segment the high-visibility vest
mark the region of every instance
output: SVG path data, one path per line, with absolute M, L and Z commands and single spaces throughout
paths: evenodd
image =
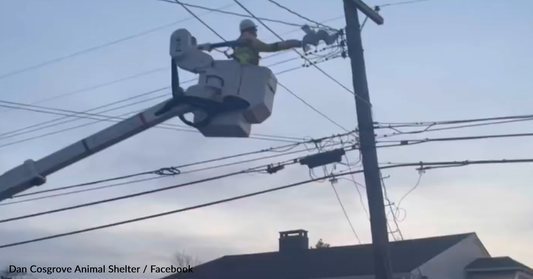
M 233 53 L 232 57 L 238 61 L 243 64 L 246 64 L 259 65 L 260 55 L 259 57 L 259 52 L 250 47 L 235 47 Z

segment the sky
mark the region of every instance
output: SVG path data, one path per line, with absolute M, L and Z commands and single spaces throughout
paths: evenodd
M 530 114 L 532 105 L 533 38 L 530 34 L 533 24 L 533 2 L 526 0 L 435 0 L 382 8 L 383 26 L 368 21 L 362 33 L 369 87 L 375 122 L 416 122 Z M 220 42 L 219 38 L 178 5 L 152 0 L 2 0 L 0 6 L 0 76 L 62 57 L 71 56 L 43 66 L 0 79 L 0 100 L 30 104 L 65 110 L 85 111 L 170 85 L 168 45 L 170 33 L 179 28 L 186 28 L 201 42 Z M 278 231 L 308 229 L 311 244 L 321 238 L 333 246 L 358 244 L 329 183 L 323 182 L 144 221 L 0 250 L 0 264 L 25 266 L 128 265 L 170 265 L 174 252 L 183 251 L 206 261 L 230 254 L 252 253 L 278 250 Z M 530 179 L 531 164 L 499 164 L 429 170 L 422 176 L 419 186 L 402 203 L 404 220 L 399 223 L 405 239 L 471 232 L 476 232 L 492 256 L 508 256 L 533 267 L 533 245 L 530 201 L 533 195 Z M 262 124 L 253 126 L 252 134 L 275 135 L 275 140 L 205 138 L 198 133 L 154 128 L 49 176 L 45 185 L 26 191 L 32 192 L 284 145 L 280 137 L 298 139 L 323 137 L 343 132 L 282 88 L 278 88 L 272 116 Z M 0 243 L 4 244 L 51 235 L 158 213 L 309 179 L 309 172 L 304 166 L 294 165 L 274 175 L 247 174 L 105 204 L 0 224 Z M 380 163 L 533 158 L 533 150 L 528 137 L 466 141 L 438 142 L 377 150 Z M 0 140 L 0 172 L 8 170 L 31 158 L 37 160 L 113 124 L 105 121 L 83 126 L 95 120 L 77 119 L 71 122 Z M 3 206 L 0 211 L 1 219 L 139 192 L 295 158 L 304 154 L 282 154 L 276 158 L 84 193 Z M 349 131 L 357 126 L 353 95 L 311 66 L 278 75 L 278 81 Z M 364 244 L 371 241 L 369 222 L 353 182 L 340 180 L 336 187 L 356 232 Z M 319 22 L 344 15 L 342 1 L 296 0 L 278 0 L 284 5 Z M 531 132 L 533 122 L 514 123 L 402 136 L 406 139 Z M 0 134 L 60 117 L 26 110 L 0 109 Z M 391 200 L 396 202 L 415 185 L 419 175 L 414 167 L 382 171 Z M 227 40 L 238 37 L 239 17 L 192 9 Z M 300 24 L 308 23 L 265 0 L 241 0 L 255 15 Z M 338 58 L 318 65 L 346 87 L 352 88 L 350 59 Z M 93 112 L 116 116 L 149 107 L 169 96 L 168 89 L 139 98 L 144 102 L 104 113 L 102 108 Z M 268 26 L 287 39 L 301 39 L 304 34 L 298 27 L 269 22 Z M 197 0 L 195 4 L 241 13 L 247 13 L 230 0 Z M 271 67 L 276 73 L 303 64 L 301 58 Z M 149 71 L 159 69 L 149 74 L 89 90 L 85 89 Z M 297 56 L 289 51 L 263 62 L 267 65 Z M 263 27 L 259 27 L 260 38 L 273 43 L 277 38 Z M 326 23 L 335 28 L 345 27 L 343 17 Z M 127 278 L 133 274 L 106 274 L 103 278 Z M 396 1 L 366 0 L 369 5 L 392 3 Z M 68 278 L 91 278 L 91 274 L 68 274 Z M 356 162 L 359 154 L 349 152 L 349 161 Z M 183 79 L 193 78 L 193 74 L 181 72 Z M 355 180 L 364 184 L 363 175 L 355 175 Z M 378 134 L 389 134 L 394 131 L 379 129 Z M 41 278 L 66 278 L 59 274 Z M 179 118 L 166 122 L 181 125 Z M 161 278 L 156 273 L 142 278 Z M 75 129 L 42 136 L 71 127 Z

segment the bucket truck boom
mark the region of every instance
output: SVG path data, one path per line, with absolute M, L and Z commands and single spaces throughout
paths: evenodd
M 172 99 L 163 102 L 47 156 L 37 161 L 27 160 L 22 164 L 0 175 L 0 201 L 7 199 L 30 188 L 44 184 L 47 176 L 94 154 L 177 116 L 186 124 L 195 128 L 207 137 L 249 137 L 252 124 L 260 124 L 270 117 L 277 86 L 277 79 L 268 67 L 241 64 L 234 60 L 215 60 L 206 52 L 221 47 L 234 47 L 240 45 L 238 41 L 198 45 L 195 38 L 185 29 L 177 29 L 171 36 L 170 45 L 172 88 Z M 180 87 L 177 67 L 199 75 L 198 83 L 184 90 Z M 329 44 L 333 42 L 328 34 L 315 32 L 306 27 L 305 44 L 316 45 L 320 39 Z M 188 112 L 194 115 L 193 120 L 188 120 L 184 117 Z

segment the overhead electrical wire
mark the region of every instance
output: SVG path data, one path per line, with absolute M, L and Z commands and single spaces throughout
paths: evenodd
M 278 82 L 278 85 L 283 88 L 292 95 L 314 111 L 323 117 L 331 123 L 345 131 L 348 132 L 348 129 L 341 125 L 337 122 L 332 119 L 310 104 L 298 95 L 284 85 Z
M 173 0 L 175 3 L 181 5 L 184 9 L 201 23 L 212 32 L 216 35 L 222 40 L 225 41 L 225 39 L 215 30 L 211 27 L 204 21 L 187 7 L 188 6 L 178 0 Z
M 393 140 L 379 140 L 375 143 L 399 143 L 405 145 L 410 145 L 431 142 L 457 141 L 471 140 L 490 139 L 507 138 L 524 137 L 528 137 L 533 136 L 533 133 L 516 133 L 512 134 L 497 134 L 483 135 L 471 136 L 453 137 L 431 138 L 415 139 Z
M 347 222 L 358 243 L 361 244 L 361 240 L 354 227 L 343 203 L 333 181 L 333 179 L 330 179 L 329 181 L 333 191 L 342 211 Z M 317 148 L 319 152 L 323 152 L 324 151 L 323 147 L 320 142 L 312 142 L 315 144 L 315 148 Z M 322 166 L 324 171 L 324 176 L 327 176 L 328 174 L 326 166 Z
M 288 153 L 284 153 L 277 155 L 258 158 L 230 163 L 184 172 L 184 173 L 188 173 L 208 170 L 218 168 L 261 160 L 298 153 L 300 152 L 316 150 L 316 148 L 311 149 L 307 148 L 304 150 L 299 150 Z M 172 168 L 180 168 L 222 160 L 234 158 L 266 152 L 277 152 L 270 148 L 261 150 L 218 158 L 177 166 Z M 104 182 L 108 182 L 105 180 L 98 180 L 98 181 L 72 185 L 35 192 L 15 196 L 12 198 L 16 198 L 44 193 L 64 190 L 74 188 L 92 185 Z M 292 144 L 276 147 L 276 149 L 285 148 L 291 149 L 305 143 L 320 142 L 327 139 L 353 134 L 354 132 L 344 134 L 336 135 L 330 137 L 326 137 L 318 139 L 314 139 L 304 142 Z M 363 201 L 362 196 L 357 186 L 361 185 L 356 182 L 354 177 L 352 175 L 350 180 L 356 187 L 362 207 L 368 216 L 368 212 Z M 93 188 L 94 190 L 107 188 L 124 185 L 146 181 L 144 178 L 139 180 L 132 181 L 125 183 L 114 184 L 102 187 Z M 155 172 L 155 170 L 138 174 L 132 174 L 128 176 L 134 176 L 148 174 Z M 86 191 L 76 191 L 67 193 L 64 195 L 74 194 Z M 108 181 L 113 181 L 121 178 L 122 177 L 114 178 L 110 178 Z M 9 203 L 0 204 L 0 206 L 15 203 L 21 203 L 19 202 L 13 202 Z M 377 148 L 388 147 L 394 147 L 392 146 L 377 146 Z M 393 145 L 398 147 L 405 145 L 400 143 L 399 145 Z M 347 155 L 345 155 L 346 161 L 349 162 Z M 474 137 L 477 139 L 483 139 L 483 137 Z M 347 164 L 350 171 L 352 167 L 348 164 Z M 31 199 L 34 200 L 39 200 L 42 198 Z M 30 200 L 25 200 L 21 202 L 32 201 Z M 50 197 L 54 197 L 59 195 L 49 196 Z M 428 143 L 432 141 L 424 141 Z M 159 179 L 163 177 L 155 177 Z
M 98 114 L 86 113 L 76 111 L 60 109 L 32 105 L 14 102 L 0 101 L 0 107 L 4 107 L 41 113 L 73 117 L 85 119 L 100 120 L 114 122 L 120 122 L 126 120 L 127 118 L 118 117 L 114 117 L 103 115 Z M 171 127 L 180 128 L 175 130 L 182 131 L 188 131 L 198 133 L 198 130 L 189 129 L 186 126 L 167 123 L 163 123 L 153 128 Z M 264 134 L 253 134 L 252 138 L 256 136 L 295 141 L 301 141 L 301 138 L 284 136 L 280 136 Z M 0 137 L 0 141 L 1 140 L 12 137 L 10 136 L 3 138 Z M 11 105 L 4 105 L 1 103 L 6 103 Z M 104 119 L 98 118 L 103 117 Z
M 56 125 L 48 126 L 43 126 L 43 125 L 59 121 L 66 118 L 73 117 L 78 114 L 84 114 L 107 107 L 117 104 L 132 100 L 138 98 L 153 94 L 163 90 L 170 89 L 170 85 L 162 88 L 143 93 L 130 97 L 117 101 L 83 111 L 75 113 L 67 117 L 63 117 L 42 122 L 21 128 L 12 131 L 1 133 L 0 135 L 0 139 L 4 138 L 8 135 L 12 135 L 11 138 L 13 136 L 12 134 L 33 128 L 37 128 L 31 131 L 31 132 L 39 130 L 46 128 L 55 126 Z M 277 62 L 273 65 L 278 65 L 287 62 L 294 60 L 292 58 Z M 195 78 L 181 82 L 180 85 L 197 80 Z M 60 123 L 62 124 L 70 122 L 75 121 L 75 119 Z M 122 108 L 133 105 L 139 103 L 136 103 L 125 106 L 119 107 Z M 113 111 L 114 109 L 110 110 L 106 110 L 105 112 Z M 26 134 L 25 133 L 19 133 L 16 135 Z M 156 97 L 159 98 L 167 94 Z M 268 67 L 272 66 L 272 65 L 268 65 Z M 298 67 L 294 69 L 302 68 Z M 279 75 L 280 73 L 276 73 Z
M 53 122 L 72 117 L 72 115 L 43 122 L 14 130 L 6 133 L 0 134 L 0 139 L 4 139 L 7 135 L 33 128 L 36 128 L 30 132 L 32 132 L 36 130 L 40 130 L 46 128 L 54 127 L 60 125 L 72 122 L 79 119 L 71 119 L 57 123 Z M 53 132 L 20 140 L 6 144 L 0 146 L 0 148 L 32 140 L 41 138 L 47 136 L 56 134 L 72 130 L 102 122 L 104 120 L 100 120 L 68 128 Z M 159 91 L 165 90 L 171 88 L 168 86 L 145 93 L 140 94 L 129 98 L 111 103 L 106 104 L 98 107 L 83 111 L 83 113 L 96 110 L 110 106 L 116 104 L 155 93 Z M 150 99 L 114 108 L 99 112 L 99 114 L 108 112 L 152 100 L 168 96 L 168 94 L 163 94 Z M 289 72 L 303 68 L 300 66 L 292 68 L 286 70 L 275 73 L 276 75 L 280 75 Z M 139 110 L 122 114 L 115 116 L 110 117 L 112 118 L 118 118 L 123 117 L 127 115 L 139 112 Z M 52 123 L 53 124 L 45 126 L 41 126 L 42 125 Z M 167 127 L 162 127 L 165 129 L 174 129 Z M 187 130 L 185 131 L 195 132 L 191 130 Z M 23 133 L 27 133 L 27 131 Z M 17 136 L 21 134 L 19 133 Z
M 190 17 L 176 21 L 129 36 L 125 37 L 100 45 L 96 46 L 74 53 L 60 57 L 55 58 L 32 66 L 0 75 L 0 79 L 2 79 L 25 72 L 59 62 L 64 60 L 100 49 L 111 46 L 118 43 L 126 41 L 155 32 L 179 23 L 193 19 L 195 17 Z M 217 8 L 212 8 L 204 7 L 187 3 L 183 3 L 188 6 L 194 8 L 202 9 L 208 11 L 204 16 L 213 12 L 249 18 L 254 18 L 248 15 L 225 11 L 223 10 L 234 5 L 234 3 Z M 302 27 L 300 24 L 293 23 L 267 18 L 259 18 L 263 20 L 292 26 Z M 393 5 L 408 4 L 418 2 L 428 1 L 430 0 L 416 0 L 411 1 L 383 4 L 379 7 L 395 6 Z M 162 69 L 155 69 L 139 74 L 141 75 L 146 75 L 150 72 L 156 72 Z M 170 3 L 177 4 L 172 0 L 159 0 Z M 341 15 L 327 21 L 339 19 L 345 16 Z M 42 100 L 43 102 L 55 99 L 55 97 Z M 86 91 L 90 89 L 82 89 L 82 91 Z M 325 21 L 319 24 L 324 25 Z M 107 86 L 102 84 L 103 85 L 97 87 Z M 121 81 L 111 82 L 116 83 Z M 296 29 L 300 31 L 300 28 Z M 130 79 L 129 77 L 124 79 Z
M 40 68 L 77 56 L 94 51 L 100 49 L 122 42 L 126 41 L 155 32 L 156 31 L 193 19 L 193 17 L 189 17 L 176 21 L 157 27 L 132 35 L 125 37 L 106 43 L 92 47 L 67 55 L 55 58 L 32 66 L 17 70 L 4 74 L 0 75 L 0 80 L 4 79 L 8 77 L 12 76 L 32 70 Z M 220 10 L 228 8 L 235 4 L 227 4 L 217 9 Z M 204 14 L 205 16 L 214 11 L 210 11 Z
M 387 7 L 401 5 L 412 4 L 422 2 L 432 1 L 430 0 L 411 0 L 409 1 L 395 2 L 389 3 L 378 5 L 380 7 Z
M 330 178 L 335 177 L 340 177 L 363 172 L 363 170 L 341 172 L 325 177 L 321 177 L 294 183 L 282 186 L 254 192 L 247 194 L 232 197 L 198 205 L 164 212 L 157 214 L 149 215 L 137 218 L 130 219 L 118 222 L 87 228 L 54 235 L 22 241 L 0 245 L 0 249 L 48 240 L 98 230 L 127 224 L 146 220 L 192 210 L 229 202 L 278 191 Z M 533 159 L 518 159 L 514 160 L 497 160 L 475 161 L 470 161 L 472 164 L 491 161 L 493 163 L 529 163 L 533 162 Z M 417 163 L 406 163 L 380 167 L 381 170 L 386 169 L 417 166 L 423 162 L 419 162 Z M 424 165 L 439 164 L 449 164 L 455 162 L 425 162 Z
M 361 185 L 363 189 L 364 187 L 366 192 L 366 187 L 363 186 L 355 180 L 354 174 L 350 174 L 350 177 L 345 179 L 350 182 L 354 185 L 357 192 L 360 204 L 368 219 L 370 220 L 370 217 L 369 212 L 365 205 L 363 198 L 363 196 L 359 188 Z M 349 171 L 351 172 L 352 170 L 352 166 L 349 159 L 348 154 L 344 154 L 344 157 L 347 163 L 346 165 Z M 361 152 L 359 152 L 359 153 L 360 157 L 360 161 L 362 157 Z
M 17 195 L 13 196 L 13 198 L 17 198 L 39 194 L 65 190 L 68 189 L 83 187 L 134 177 L 139 176 L 153 174 L 161 175 L 160 173 L 169 169 L 176 169 L 181 171 L 177 174 L 184 174 L 197 172 L 246 163 L 294 154 L 312 150 L 308 149 L 289 152 L 293 149 L 303 144 L 310 142 L 318 142 L 343 136 L 350 133 L 345 134 L 333 135 L 331 136 L 314 139 L 308 141 L 291 144 L 248 152 L 226 156 L 175 166 L 161 168 L 154 170 L 142 172 L 99 180 L 55 188 Z M 281 153 L 273 156 L 267 156 L 218 165 L 208 167 L 204 168 L 185 171 L 180 170 L 183 168 L 236 158 L 264 153 L 268 153 L 266 152 Z M 351 143 L 339 143 L 342 145 L 348 145 Z M 175 173 L 171 173 L 168 175 L 178 175 Z M 138 181 L 134 181 L 130 183 L 137 182 Z
M 321 26 L 331 30 L 338 30 L 336 29 L 318 22 L 300 14 L 277 2 L 273 0 L 268 0 L 268 1 L 292 14 L 297 16 L 309 22 L 316 24 L 317 26 Z
M 330 182 L 331 185 L 337 200 L 349 225 L 355 237 L 359 244 L 362 244 L 361 240 L 356 231 L 349 217 L 342 201 L 334 184 L 335 183 Z M 325 176 L 327 175 L 326 173 Z
M 384 196 L 386 200 L 389 204 L 389 210 L 390 208 L 392 214 L 392 218 L 396 228 L 396 230 L 392 230 L 392 227 L 387 218 L 387 225 L 395 241 L 397 240 L 394 234 L 396 231 L 399 235 L 401 240 L 405 240 L 403 233 L 400 227 L 396 212 L 393 208 L 394 206 L 390 199 L 389 198 L 387 188 L 385 184 L 385 180 L 382 175 L 380 170 L 380 179 L 381 179 Z M 420 182 L 423 172 L 420 172 L 419 180 L 414 188 L 416 188 Z M 421 267 L 417 267 L 417 270 L 419 273 L 421 277 L 423 274 L 420 268 Z M 400 208 L 400 202 L 396 207 L 397 210 L 401 209 Z
M 151 74 L 168 70 L 168 67 L 160 67 L 138 73 L 133 75 L 118 79 L 94 85 L 84 88 L 55 95 L 48 98 L 42 99 L 29 103 L 33 105 L 55 100 L 73 95 L 90 91 L 108 86 L 122 82 L 134 79 Z M 262 58 L 262 61 L 287 53 L 285 52 L 277 52 L 266 56 Z M 344 15 L 339 16 L 335 17 L 322 21 L 322 23 L 329 22 L 340 19 L 344 17 Z M 270 67 L 294 60 L 294 58 L 289 59 L 285 60 L 266 66 Z M 293 33 L 301 30 L 301 28 L 297 28 L 281 34 L 283 35 Z M 193 81 L 197 81 L 197 77 L 184 81 L 179 84 L 186 84 Z M 0 114 L 11 110 L 0 110 Z M 302 58 L 299 55 L 296 59 Z M 297 67 L 292 70 L 300 68 L 301 67 Z
M 154 189 L 126 195 L 81 204 L 45 211 L 24 215 L 0 220 L 0 223 L 4 223 L 19 220 L 40 216 L 61 212 L 82 208 L 116 201 L 123 200 L 146 195 L 170 190 L 207 182 L 221 179 L 253 172 L 268 171 L 269 166 L 281 166 L 285 167 L 290 165 L 294 165 L 300 163 L 300 158 L 292 159 L 277 163 L 254 167 L 243 170 L 210 177 L 201 179 L 166 187 Z M 350 149 L 354 151 L 354 148 Z
M 314 67 L 327 77 L 336 83 L 343 88 L 348 92 L 352 94 L 357 98 L 361 100 L 371 107 L 371 104 L 367 101 L 362 98 L 337 80 L 319 67 L 308 60 L 306 57 L 302 56 L 302 58 L 303 58 L 309 62 Z M 273 34 L 281 40 L 284 41 L 284 39 L 273 30 L 261 20 L 255 16 L 252 12 L 239 2 L 239 0 L 234 0 L 235 4 L 236 3 L 244 10 L 252 16 L 262 25 L 267 29 Z M 291 49 L 299 55 L 302 55 L 297 50 L 293 49 Z
M 375 129 L 380 129 L 410 127 L 428 126 L 443 125 L 462 124 L 466 123 L 479 122 L 493 121 L 502 120 L 517 120 L 522 119 L 533 120 L 533 114 L 527 114 L 525 115 L 512 115 L 508 116 L 488 117 L 483 118 L 463 119 L 449 120 L 433 121 L 411 122 L 374 122 L 375 126 Z
M 148 75 L 168 69 L 166 66 L 162 68 L 157 68 L 153 69 L 122 78 L 103 83 L 98 84 L 88 87 L 60 94 L 39 100 L 31 103 L 33 105 L 43 103 L 73 95 L 94 90 L 112 85 L 137 78 Z M 1 114 L 11 110 L 1 110 L 0 113 Z
M 419 177 L 418 177 L 417 181 L 413 187 L 400 198 L 396 206 L 397 209 L 401 208 L 401 205 L 404 200 L 415 190 L 417 189 L 420 184 L 422 178 L 424 173 L 424 171 L 420 171 L 419 173 Z
M 198 205 L 151 215 L 141 217 L 113 223 L 69 232 L 40 238 L 0 245 L 0 249 L 32 243 L 38 242 L 51 239 L 93 231 L 117 226 L 141 221 L 155 218 L 178 213 L 206 207 L 242 199 L 260 195 L 268 193 L 282 190 L 302 185 L 311 183 L 325 178 L 316 178 L 318 179 L 313 179 L 290 184 L 278 187 L 256 192 L 215 201 Z M 347 175 L 345 174 L 335 174 L 338 176 Z M 363 171 L 355 171 L 352 173 L 359 173 Z
M 507 116 L 483 118 L 468 119 L 443 121 L 423 122 L 375 122 L 376 126 L 375 129 L 390 129 L 394 131 L 394 133 L 378 135 L 377 138 L 388 138 L 403 135 L 414 134 L 418 134 L 430 132 L 449 130 L 478 127 L 521 122 L 529 121 L 533 121 L 533 115 L 513 115 L 511 116 Z M 399 128 L 406 128 L 425 127 L 426 128 L 412 131 L 403 131 Z M 445 127 L 439 127 L 433 128 L 436 126 L 446 126 L 451 124 L 452 126 Z M 458 125 L 456 124 L 473 123 L 473 124 Z M 482 123 L 475 123 L 480 122 Z
M 74 121 L 76 121 L 76 119 L 67 120 L 67 121 L 59 123 L 54 123 L 64 119 L 67 119 L 76 115 L 80 113 L 87 113 L 122 103 L 157 93 L 166 90 L 170 89 L 170 86 L 167 86 L 132 96 L 125 99 L 120 100 L 89 109 L 75 114 L 67 117 L 67 116 L 45 121 L 20 128 L 11 131 L 5 132 L 0 134 L 0 139 L 10 135 L 18 133 L 29 129 L 38 128 L 31 132 L 43 129 L 43 125 L 53 123 L 54 125 L 44 127 L 47 128 L 52 127 Z M 167 94 L 161 95 L 155 97 L 154 99 L 161 98 L 168 95 Z M 99 112 L 99 114 L 111 111 L 118 109 L 114 108 L 106 111 Z M 124 106 L 120 106 L 119 108 L 122 108 L 134 105 L 132 104 Z M 153 100 L 152 98 L 148 100 Z M 137 102 L 133 104 L 138 104 Z M 142 101 L 145 102 L 146 100 Z
M 345 131 L 349 131 L 348 130 L 321 112 L 313 106 L 307 102 L 305 101 L 298 95 L 289 89 L 278 81 L 278 85 L 282 87 L 288 91 L 288 92 L 314 111 L 335 125 L 339 127 Z M 205 22 L 195 15 L 191 10 L 187 8 L 184 4 L 177 0 L 172 0 L 174 1 L 178 4 L 182 5 L 183 8 L 188 12 L 199 20 L 204 26 L 210 30 L 222 40 L 226 42 L 228 41 Z M 309 61 L 305 56 L 301 55 L 298 51 L 297 54 L 308 61 Z M 248 12 L 250 12 L 244 8 L 240 2 L 236 3 L 240 5 Z M 251 13 L 249 14 L 255 18 L 255 16 Z M 279 37 L 276 33 L 272 32 L 274 34 Z
M 198 9 L 205 10 L 212 12 L 217 12 L 217 13 L 230 15 L 247 18 L 252 18 L 254 17 L 248 15 L 234 12 L 226 11 L 218 9 L 215 9 L 203 6 L 186 3 L 184 3 L 180 1 L 172 0 L 157 0 L 160 1 L 165 2 L 173 4 L 178 4 L 183 6 L 184 7 L 189 7 Z M 284 25 L 301 27 L 301 24 L 293 23 L 285 21 L 274 19 L 261 17 L 262 20 L 274 23 L 284 24 Z
M 136 197 L 140 196 L 169 190 L 202 183 L 221 179 L 246 173 L 247 171 L 240 171 L 211 177 L 180 184 L 175 185 L 141 192 L 127 195 L 85 203 L 56 209 L 15 217 L 0 220 L 0 223 L 4 223 L 19 220 L 45 215 L 66 211 L 102 204 L 117 201 Z
M 6 202 L 0 203 L 0 207 L 18 204 L 25 203 L 54 198 L 71 195 L 101 190 L 113 188 L 121 186 L 130 185 L 143 182 L 156 180 L 164 178 L 170 176 L 154 176 L 156 177 L 151 177 L 139 179 L 123 182 L 111 184 L 89 188 L 70 191 L 56 194 L 37 196 L 37 197 L 20 200 L 16 200 L 11 202 Z M 43 193 L 39 191 L 34 193 L 38 195 Z M 51 190 L 50 192 L 54 192 L 55 188 Z M 33 191 L 32 193 L 28 193 L 28 195 L 34 194 Z M 12 197 L 15 199 L 18 197 Z M 65 190 L 63 189 L 57 189 L 60 190 Z M 72 186 L 77 186 L 76 184 Z
M 87 189 L 78 190 L 66 192 L 50 195 L 10 202 L 0 203 L 0 206 L 5 206 L 14 204 L 18 204 L 33 201 L 46 199 L 93 191 L 107 189 L 127 185 L 169 177 L 175 175 L 166 175 L 146 178 L 129 181 L 102 186 L 95 187 Z M 285 153 L 246 160 L 203 168 L 186 171 L 181 172 L 180 174 L 188 174 L 193 173 L 225 167 L 257 161 L 269 159 L 276 157 L 286 156 L 307 151 L 313 151 L 311 150 L 298 150 L 294 151 Z M 62 191 L 62 190 L 75 188 L 78 187 L 82 187 L 90 185 L 95 185 L 90 183 L 83 183 L 85 184 L 80 184 L 56 188 L 40 191 L 25 194 L 25 196 L 37 195 L 48 192 Z M 20 195 L 12 197 L 15 199 L 22 196 Z

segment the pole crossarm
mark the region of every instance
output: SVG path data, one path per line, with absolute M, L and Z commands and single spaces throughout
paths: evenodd
M 355 7 L 374 22 L 379 25 L 385 24 L 384 23 L 384 18 L 380 15 L 373 9 L 361 0 L 347 0 L 352 2 Z

